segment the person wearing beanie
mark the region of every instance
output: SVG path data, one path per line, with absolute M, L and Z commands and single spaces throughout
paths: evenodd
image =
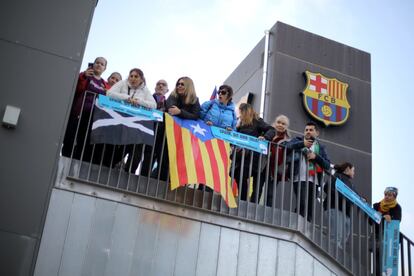
M 402 214 L 402 210 L 400 205 L 399 205 L 397 201 L 398 189 L 395 187 L 387 187 L 384 192 L 384 198 L 379 202 L 374 204 L 373 207 L 374 209 L 382 214 L 384 219 L 388 222 L 392 220 L 397 220 L 401 221 Z

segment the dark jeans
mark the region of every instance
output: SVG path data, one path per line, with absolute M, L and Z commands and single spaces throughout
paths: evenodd
M 296 200 L 299 201 L 299 214 L 304 217 L 305 217 L 305 207 L 307 206 L 307 213 L 306 211 L 308 221 L 311 221 L 313 216 L 313 209 L 314 195 L 313 195 L 315 188 L 315 184 L 312 182 L 301 181 L 299 182 L 295 182 L 293 183 L 294 187 L 294 192 L 296 196 Z M 299 192 L 300 190 L 300 195 L 298 194 Z M 306 203 L 307 200 L 307 204 Z
M 247 200 L 248 191 L 249 187 L 249 181 L 250 177 L 253 177 L 253 189 L 250 201 L 252 202 L 256 202 L 257 193 L 258 187 L 258 183 L 257 179 L 258 175 L 258 166 L 259 154 L 248 150 L 246 150 L 245 154 L 244 163 L 242 167 L 242 151 L 236 153 L 235 167 L 234 174 L 234 178 L 238 184 L 239 190 L 239 195 L 241 200 Z M 241 172 L 243 174 L 241 178 L 240 176 Z M 251 165 L 250 162 L 251 158 L 252 160 Z M 249 173 L 251 169 L 251 175 Z M 231 169 L 230 172 L 231 175 Z

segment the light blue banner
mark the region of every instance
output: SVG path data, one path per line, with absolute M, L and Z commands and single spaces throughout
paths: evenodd
M 398 266 L 399 244 L 399 233 L 400 221 L 396 220 L 391 220 L 390 222 L 384 221 L 384 230 L 382 262 L 382 275 L 389 276 L 398 276 Z
M 163 122 L 163 112 L 155 109 L 150 109 L 140 106 L 134 106 L 128 103 L 121 101 L 113 99 L 103 95 L 99 95 L 98 101 L 98 105 L 102 107 L 107 108 L 133 116 L 143 116 L 148 118 L 149 120 Z
M 375 210 L 357 194 L 344 183 L 339 179 L 337 178 L 335 183 L 337 191 L 338 191 L 348 199 L 363 210 L 366 214 L 370 217 L 378 224 L 381 222 L 381 218 L 382 218 L 381 214 Z
M 233 131 L 229 131 L 225 129 L 213 126 L 212 125 L 211 130 L 214 137 L 225 141 L 237 146 L 258 152 L 262 154 L 267 155 L 268 151 L 268 141 L 264 140 L 260 140 L 253 136 L 248 135 Z

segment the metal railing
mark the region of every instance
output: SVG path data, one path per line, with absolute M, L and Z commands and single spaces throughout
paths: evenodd
M 232 147 L 230 175 L 238 184 L 237 208 L 229 209 L 220 194 L 214 192 L 202 185 L 199 189 L 195 183 L 171 191 L 169 187 L 169 177 L 166 139 L 163 123 L 155 123 L 153 146 L 139 145 L 118 146 L 102 144 L 89 144 L 89 140 L 92 122 L 93 110 L 87 110 L 82 107 L 82 111 L 78 120 L 71 150 L 69 166 L 67 178 L 99 186 L 187 206 L 268 225 L 300 232 L 316 246 L 328 254 L 351 273 L 355 275 L 380 275 L 379 265 L 381 246 L 382 228 L 377 225 L 359 208 L 341 197 L 334 188 L 335 184 L 331 175 L 325 172 L 320 173 L 319 177 L 313 183 L 307 175 L 305 182 L 298 182 L 295 176 L 303 170 L 308 170 L 309 164 L 295 172 L 295 153 L 303 153 L 293 150 L 289 150 L 279 144 L 270 144 L 268 156 L 237 147 Z M 401 233 L 400 260 L 401 275 L 412 275 L 411 249 L 414 243 Z

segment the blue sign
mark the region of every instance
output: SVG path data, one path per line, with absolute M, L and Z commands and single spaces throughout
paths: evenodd
M 140 106 L 134 106 L 130 104 L 123 101 L 116 100 L 103 95 L 99 95 L 99 97 L 97 101 L 99 106 L 102 107 L 107 108 L 133 116 L 142 116 L 146 117 L 150 120 L 155 121 L 163 121 L 163 112 L 155 109 L 150 109 Z
M 240 147 L 255 151 L 265 155 L 267 155 L 268 151 L 268 141 L 264 140 L 261 140 L 256 137 L 237 132 L 233 131 L 229 131 L 225 129 L 213 126 L 212 125 L 211 129 L 213 136 L 217 138 L 225 141 Z
M 398 266 L 399 244 L 399 231 L 400 221 L 396 220 L 391 220 L 390 222 L 384 221 L 384 230 L 382 262 L 382 275 L 391 276 L 398 276 Z
M 382 218 L 381 214 L 375 210 L 357 194 L 344 183 L 339 179 L 337 177 L 336 181 L 335 186 L 336 184 L 336 189 L 343 195 L 352 202 L 359 207 L 370 217 L 378 224 L 381 222 L 381 218 Z

